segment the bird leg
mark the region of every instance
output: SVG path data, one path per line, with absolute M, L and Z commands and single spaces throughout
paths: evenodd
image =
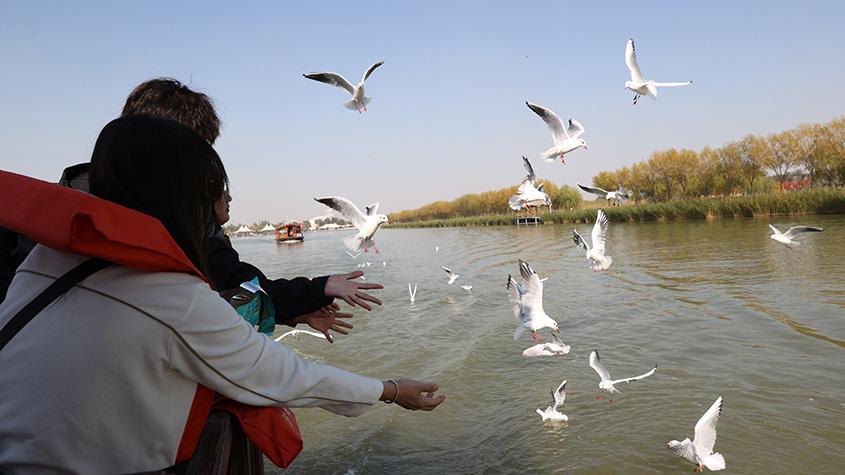
M 532 331 L 532 338 L 534 342 L 539 344 L 541 343 L 545 343 L 545 341 L 538 335 L 536 331 Z
M 609 405 L 610 404 L 613 404 L 614 402 L 612 399 L 612 398 L 608 400 Z
M 639 95 L 637 94 L 636 93 L 633 100 L 633 104 L 636 105 L 637 103 L 637 102 Z
M 596 399 L 597 400 L 603 400 L 604 398 L 601 394 L 597 396 Z
M 380 252 L 376 245 L 374 244 L 376 243 L 373 243 L 373 247 L 374 249 L 376 254 L 380 254 Z
M 703 472 L 703 466 L 702 464 L 698 464 L 693 470 L 693 472 Z
M 364 104 L 363 107 L 364 112 L 365 112 L 367 111 L 366 104 Z

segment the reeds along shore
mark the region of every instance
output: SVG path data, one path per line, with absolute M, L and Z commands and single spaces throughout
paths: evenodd
M 620 207 L 600 206 L 612 222 L 656 221 L 690 219 L 712 219 L 799 214 L 845 214 L 845 188 L 822 188 L 739 196 L 734 196 L 636 204 L 630 204 Z M 446 227 L 481 226 L 512 225 L 516 214 L 499 214 L 495 215 L 472 216 L 443 219 L 392 223 L 386 227 L 395 228 Z M 593 206 L 570 211 L 557 211 L 542 213 L 538 215 L 545 223 L 589 223 L 595 220 L 597 207 Z

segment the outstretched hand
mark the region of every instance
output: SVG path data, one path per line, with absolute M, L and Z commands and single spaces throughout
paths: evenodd
M 353 325 L 341 320 L 343 318 L 351 318 L 353 315 L 349 313 L 342 313 L 337 311 L 341 308 L 335 303 L 331 303 L 314 312 L 300 316 L 294 321 L 297 323 L 306 323 L 312 328 L 324 334 L 329 342 L 333 344 L 333 339 L 332 330 L 344 335 L 348 335 L 348 329 L 352 329 Z
M 389 400 L 395 396 L 394 402 L 405 409 L 431 411 L 446 399 L 444 395 L 434 396 L 434 392 L 438 390 L 438 385 L 432 383 L 422 382 L 414 380 L 403 379 L 395 381 L 398 385 L 398 395 L 394 383 L 387 381 L 382 382 L 384 386 L 382 396 L 379 400 Z
M 363 275 L 363 271 L 356 271 L 346 274 L 340 274 L 332 275 L 327 279 L 324 292 L 326 297 L 338 298 L 342 299 L 351 306 L 359 306 L 367 310 L 372 310 L 372 307 L 366 302 L 371 302 L 378 305 L 382 305 L 382 301 L 361 290 L 383 289 L 382 284 L 366 283 L 355 280 Z

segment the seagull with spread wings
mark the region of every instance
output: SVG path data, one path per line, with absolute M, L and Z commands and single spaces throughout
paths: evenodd
M 353 85 L 341 75 L 333 72 L 319 72 L 302 74 L 306 78 L 342 88 L 352 95 L 352 99 L 343 104 L 348 110 L 356 110 L 360 113 L 367 110 L 366 106 L 371 102 L 372 98 L 365 96 L 364 83 L 375 70 L 385 62 L 379 61 L 368 68 L 365 72 L 359 84 Z
M 645 80 L 642 75 L 639 68 L 633 39 L 629 39 L 626 44 L 625 57 L 625 61 L 631 75 L 631 79 L 625 82 L 625 88 L 630 90 L 635 93 L 633 104 L 637 104 L 638 98 L 646 95 L 656 100 L 658 93 L 658 87 L 677 87 L 690 85 L 693 81 L 679 82 L 656 82 L 652 80 Z
M 608 191 L 598 187 L 590 187 L 577 183 L 576 183 L 579 188 L 588 193 L 594 194 L 598 197 L 606 199 L 611 206 L 616 205 L 622 206 L 621 205 L 623 201 L 629 199 L 629 195 L 620 187 L 617 191 Z
M 452 271 L 444 266 L 440 266 L 446 273 L 448 277 L 448 285 L 452 285 L 460 275 Z
M 565 387 L 568 380 L 564 380 L 552 393 L 553 398 L 550 406 L 548 406 L 543 412 L 539 408 L 535 410 L 542 418 L 544 422 L 548 420 L 565 422 L 568 421 L 568 416 L 559 412 L 557 409 L 564 404 L 566 396 Z
M 602 210 L 598 210 L 597 214 L 597 218 L 591 234 L 592 244 L 592 248 L 588 245 L 582 236 L 573 227 L 573 240 L 578 247 L 586 250 L 586 258 L 593 262 L 593 271 L 606 270 L 611 266 L 613 261 L 612 256 L 605 256 L 606 236 L 609 222 L 605 214 Z
M 542 301 L 543 295 L 543 282 L 527 262 L 519 260 L 521 280 L 517 281 L 510 275 L 508 276 L 507 287 L 509 294 L 509 300 L 513 305 L 513 310 L 520 323 L 513 336 L 515 341 L 527 330 L 530 330 L 534 343 L 545 343 L 536 331 L 543 328 L 550 328 L 559 333 L 558 323 L 544 312 Z
M 364 213 L 348 199 L 340 197 L 325 197 L 321 198 L 315 198 L 315 200 L 340 213 L 346 220 L 351 222 L 358 230 L 357 234 L 344 240 L 345 245 L 352 251 L 356 252 L 360 251 L 367 252 L 370 247 L 374 248 L 376 253 L 380 253 L 374 242 L 373 237 L 381 224 L 388 223 L 388 217 L 383 214 L 376 214 L 379 206 L 378 202 L 372 204 L 366 207 Z
M 310 335 L 318 338 L 327 339 L 327 338 L 324 334 L 307 330 L 293 329 L 281 335 L 275 339 L 276 343 L 289 336 L 298 337 L 304 334 Z
M 768 225 L 774 233 L 770 235 L 770 238 L 780 243 L 784 244 L 787 248 L 792 249 L 792 246 L 798 246 L 800 243 L 794 239 L 799 234 L 807 232 L 823 232 L 823 228 L 807 226 L 796 226 L 790 227 L 787 231 L 782 233 L 772 225 Z
M 526 105 L 534 112 L 542 118 L 549 128 L 553 138 L 554 146 L 548 149 L 541 154 L 541 158 L 547 163 L 551 163 L 555 161 L 555 157 L 560 158 L 561 162 L 565 164 L 564 155 L 577 149 L 583 147 L 586 151 L 587 147 L 586 142 L 580 138 L 585 130 L 582 124 L 574 119 L 569 119 L 567 127 L 565 126 L 557 114 L 551 110 L 539 105 L 526 101 Z
M 722 410 L 723 397 L 719 396 L 711 406 L 697 422 L 694 428 L 694 440 L 686 438 L 682 441 L 672 440 L 665 445 L 675 454 L 684 458 L 697 465 L 694 471 L 701 472 L 705 466 L 712 471 L 722 470 L 726 468 L 724 457 L 719 453 L 713 452 L 717 435 L 716 429 Z
M 599 384 L 599 388 L 602 394 L 607 390 L 609 394 L 609 402 L 613 403 L 612 396 L 614 392 L 620 392 L 615 388 L 615 384 L 628 383 L 645 378 L 653 374 L 657 368 L 657 364 L 649 371 L 641 375 L 624 379 L 612 380 L 609 373 L 602 363 L 597 350 L 592 350 L 589 356 L 589 366 L 600 376 L 601 380 Z M 601 394 L 595 399 L 600 400 L 604 398 Z
M 539 344 L 530 347 L 523 351 L 522 355 L 526 357 L 555 356 L 562 356 L 569 353 L 571 347 L 570 345 L 566 345 L 554 334 L 551 335 L 553 341 Z

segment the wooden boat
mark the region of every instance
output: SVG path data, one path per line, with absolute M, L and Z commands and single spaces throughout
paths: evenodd
M 304 238 L 301 224 L 297 223 L 289 223 L 277 227 L 275 231 L 276 241 L 282 243 L 291 243 L 302 242 Z

